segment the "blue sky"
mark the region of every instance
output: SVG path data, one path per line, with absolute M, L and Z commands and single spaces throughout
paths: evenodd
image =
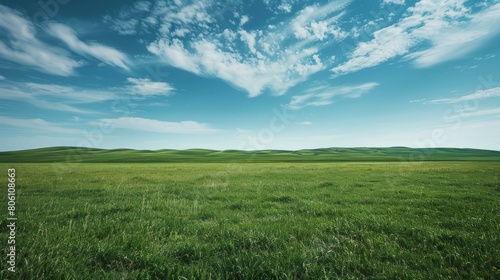
M 66 0 L 14 1 L 6 0 L 0 7 L 0 150 L 13 150 L 53 146 L 82 146 L 99 148 L 174 149 L 203 148 L 220 149 L 294 149 L 329 147 L 374 147 L 397 146 L 420 147 L 463 147 L 500 150 L 500 1 L 425 0 L 333 1 L 264 0 L 188 1 L 75 1 Z

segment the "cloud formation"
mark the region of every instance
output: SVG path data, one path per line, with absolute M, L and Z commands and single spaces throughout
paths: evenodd
M 278 95 L 284 94 L 301 82 L 309 80 L 311 76 L 328 69 L 334 73 L 334 77 L 373 67 L 397 58 L 411 61 L 414 67 L 429 67 L 447 61 L 460 58 L 483 45 L 486 40 L 499 32 L 500 4 L 484 5 L 473 11 L 464 0 L 421 0 L 407 8 L 405 0 L 383 0 L 382 5 L 397 5 L 401 11 L 406 10 L 397 22 L 391 22 L 394 14 L 363 23 L 348 19 L 345 15 L 350 12 L 350 0 L 329 1 L 321 4 L 291 0 L 264 1 L 269 10 L 276 14 L 275 18 L 268 19 L 264 25 L 252 25 L 255 21 L 243 10 L 240 1 L 228 1 L 223 8 L 220 2 L 211 0 L 200 1 L 146 2 L 122 10 L 115 17 L 107 16 L 103 19 L 121 34 L 155 34 L 156 39 L 145 43 L 148 51 L 170 66 L 187 71 L 199 76 L 218 78 L 254 97 L 266 92 Z M 345 51 L 340 55 L 335 51 L 345 39 L 360 39 L 360 30 L 370 30 L 366 40 L 358 43 L 354 49 Z
M 54 111 L 83 114 L 98 114 L 94 111 L 80 108 L 77 104 L 82 104 L 81 99 L 67 93 L 73 92 L 68 89 L 63 88 L 59 88 L 55 91 L 47 91 L 48 88 L 54 87 L 54 85 L 43 85 L 31 83 L 24 84 L 20 84 L 8 85 L 0 84 L 0 99 L 9 100 L 27 103 L 38 108 Z M 80 97 L 84 100 L 88 100 L 94 98 L 92 94 L 92 98 L 91 96 Z M 102 96 L 94 97 L 97 99 L 102 98 Z
M 83 62 L 72 57 L 71 53 L 64 49 L 52 45 L 39 39 L 38 33 L 30 19 L 29 21 L 22 13 L 0 4 L 0 30 L 5 30 L 5 42 L 0 42 L 0 57 L 13 62 L 17 64 L 24 65 L 42 72 L 54 75 L 63 76 L 68 76 L 75 75 L 76 68 L 83 66 Z M 93 57 L 107 64 L 119 67 L 129 71 L 130 62 L 125 54 L 113 48 L 96 43 L 86 43 L 78 39 L 74 30 L 68 26 L 58 23 L 51 22 L 44 27 L 43 31 L 65 43 L 69 50 L 84 57 Z
M 465 0 L 421 0 L 407 10 L 407 15 L 394 24 L 375 31 L 372 40 L 359 43 L 355 50 L 348 54 L 348 60 L 330 69 L 337 75 L 341 75 L 376 66 L 397 57 L 402 57 L 412 60 L 416 67 L 429 67 L 447 61 L 462 57 L 484 44 L 486 40 L 500 32 L 500 4 L 496 4 L 472 15 L 469 8 L 464 7 Z M 416 47 L 424 43 L 430 43 L 430 47 L 425 47 L 415 52 Z
M 133 85 L 127 87 L 131 93 L 139 95 L 147 96 L 162 95 L 170 95 L 174 88 L 173 86 L 168 83 L 164 82 L 158 82 L 152 81 L 147 78 L 132 78 L 130 77 L 126 80 Z
M 50 23 L 47 28 L 47 32 L 56 38 L 57 38 L 63 42 L 74 52 L 84 56 L 95 58 L 109 65 L 116 66 L 129 71 L 129 62 L 127 56 L 123 53 L 113 48 L 95 43 L 86 43 L 77 38 L 75 31 L 71 28 L 65 25 L 57 23 Z
M 337 27 L 336 23 L 343 15 L 342 10 L 352 1 L 348 0 L 340 0 L 321 5 L 312 5 L 304 8 L 280 27 L 270 25 L 266 28 L 249 30 L 245 28 L 250 18 L 235 12 L 229 21 L 234 23 L 231 28 L 221 26 L 217 11 L 220 7 L 220 2 L 205 0 L 203 1 L 189 1 L 185 3 L 175 2 L 167 4 L 159 2 L 154 3 L 155 7 L 147 11 L 134 8 L 122 11 L 116 20 L 108 15 L 104 20 L 115 28 L 124 20 L 128 20 L 127 24 L 120 26 L 130 26 L 133 30 L 127 31 L 120 29 L 120 33 L 135 34 L 139 32 L 147 33 L 157 31 L 157 39 L 147 45 L 148 51 L 157 56 L 164 62 L 174 67 L 205 77 L 216 77 L 239 89 L 247 92 L 250 97 L 255 97 L 266 91 L 279 95 L 283 94 L 294 86 L 327 67 L 320 56 L 320 51 L 324 46 L 311 43 L 329 40 L 340 40 L 347 35 Z M 142 24 L 134 22 L 137 18 Z
M 403 5 L 405 4 L 405 0 L 383 0 L 383 3 L 386 4 L 390 4 Z
M 159 133 L 174 133 L 181 134 L 204 133 L 211 133 L 219 131 L 212 128 L 206 124 L 200 123 L 193 121 L 170 122 L 151 119 L 142 118 L 134 117 L 122 117 L 120 118 L 114 118 L 116 119 L 108 118 L 100 119 L 100 122 L 91 122 L 90 125 L 100 125 L 104 123 L 111 125 L 116 128 L 120 128 L 132 130 L 152 132 Z
M 35 69 L 42 72 L 60 76 L 69 76 L 75 74 L 75 68 L 82 66 L 82 63 L 70 57 L 68 52 L 60 48 L 52 46 L 39 40 L 35 35 L 36 33 L 34 25 L 19 12 L 10 8 L 0 4 L 0 30 L 4 30 L 4 37 L 0 44 L 0 57 L 6 60 Z
M 466 110 L 457 112 L 457 114 L 453 115 L 448 115 L 443 118 L 447 120 L 452 119 L 458 119 L 471 117 L 486 116 L 493 115 L 500 116 L 500 107 L 495 107 L 497 108 L 490 108 L 478 110 Z
M 439 63 L 460 58 L 470 53 L 480 47 L 490 38 L 495 35 L 500 34 L 500 4 L 497 4 L 471 16 L 470 22 L 453 24 L 438 33 L 435 33 L 430 36 L 432 47 L 406 55 L 406 57 L 414 61 L 414 65 L 420 68 L 432 66 Z
M 447 104 L 463 102 L 471 101 L 490 98 L 496 97 L 500 97 L 500 87 L 494 87 L 496 88 L 492 88 L 484 90 L 479 90 L 471 94 L 455 98 L 450 98 L 438 99 L 426 102 L 424 103 L 431 104 Z
M 310 89 L 306 94 L 293 96 L 291 102 L 287 106 L 289 109 L 294 110 L 302 109 L 302 108 L 310 106 L 323 106 L 330 105 L 334 103 L 336 98 L 341 99 L 353 99 L 358 98 L 367 93 L 379 85 L 380 84 L 372 82 L 358 85 L 350 86 L 333 86 L 325 85 Z
M 154 96 L 170 96 L 175 88 L 167 82 L 155 82 L 145 78 L 133 78 L 129 77 L 125 85 L 117 87 L 110 87 L 102 89 L 87 89 L 80 87 L 60 85 L 56 84 L 10 82 L 0 84 L 0 99 L 24 102 L 36 107 L 47 110 L 81 114 L 99 114 L 98 112 L 88 109 L 84 109 L 85 105 L 122 99 L 127 100 L 132 97 L 138 100 Z

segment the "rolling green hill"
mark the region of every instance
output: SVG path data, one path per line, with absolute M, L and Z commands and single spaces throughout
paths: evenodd
M 417 149 L 402 147 L 380 148 L 331 148 L 307 149 L 294 151 L 278 150 L 266 150 L 250 151 L 228 150 L 223 151 L 203 149 L 173 150 L 166 149 L 153 151 L 149 150 L 117 149 L 113 150 L 76 147 L 51 147 L 46 148 L 16 151 L 0 152 L 0 162 L 6 163 L 25 162 L 60 162 L 81 163 L 85 162 L 96 163 L 100 162 L 119 163 L 164 162 L 321 162 L 344 161 L 403 161 L 407 162 L 418 161 L 500 161 L 500 151 L 450 148 L 429 148 Z

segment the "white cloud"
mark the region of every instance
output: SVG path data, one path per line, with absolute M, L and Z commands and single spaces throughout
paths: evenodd
M 500 97 L 500 87 L 496 87 L 494 88 L 483 90 L 479 90 L 471 94 L 455 98 L 450 98 L 438 99 L 426 102 L 426 103 L 431 104 L 439 104 L 446 103 L 444 104 L 463 102 L 476 100 L 489 98 L 496 97 Z
M 172 66 L 178 68 L 197 74 L 202 73 L 196 61 L 196 57 L 188 52 L 184 47 L 182 41 L 178 39 L 174 39 L 170 42 L 165 39 L 161 39 L 156 42 L 151 44 L 147 47 L 148 51 L 160 57 Z
M 175 30 L 173 34 L 178 37 L 185 37 L 189 32 L 190 34 L 190 30 L 186 28 L 179 28 Z
M 329 32 L 328 23 L 324 21 L 317 22 L 313 21 L 311 24 L 311 28 L 314 35 L 317 39 L 322 41 L 322 40 L 326 39 L 327 35 L 328 30 Z
M 268 9 L 276 14 L 287 14 L 292 12 L 294 6 L 298 3 L 302 3 L 305 1 L 295 0 L 262 0 L 262 2 L 266 5 L 267 9 Z
M 493 36 L 500 33 L 500 3 L 488 8 L 472 16 L 470 22 L 453 26 L 438 34 L 433 34 L 431 38 L 432 46 L 430 48 L 407 55 L 408 58 L 413 59 L 416 67 L 428 67 L 443 62 L 456 59 L 464 56 L 480 47 L 486 41 Z
M 73 129 L 61 127 L 56 124 L 48 122 L 44 120 L 39 118 L 33 119 L 21 119 L 8 117 L 0 116 L 0 124 L 13 127 L 21 128 L 25 128 L 44 131 L 53 133 L 72 134 L 80 134 L 81 130 L 77 129 Z
M 75 74 L 75 68 L 80 67 L 82 63 L 71 58 L 67 52 L 62 49 L 48 45 L 35 37 L 36 32 L 32 23 L 28 20 L 19 12 L 0 4 L 0 30 L 5 30 L 8 40 L 0 42 L 0 57 L 18 64 L 25 65 L 35 69 L 41 72 L 62 76 L 69 76 Z
M 55 99 L 49 100 L 40 95 L 44 95 L 43 92 L 35 92 L 31 89 L 25 85 L 15 86 L 17 87 L 11 87 L 4 85 L 0 85 L 0 99 L 11 100 L 25 102 L 39 108 L 56 111 L 84 114 L 96 114 L 97 112 L 90 110 L 81 109 L 76 107 L 72 105 L 66 104 L 67 100 Z
M 106 123 L 111 125 L 116 128 L 120 128 L 140 131 L 144 131 L 160 133 L 176 133 L 180 134 L 203 133 L 208 133 L 217 132 L 218 130 L 212 128 L 205 124 L 201 124 L 197 122 L 193 121 L 169 122 L 143 118 L 133 117 L 121 117 L 123 118 L 110 119 L 108 118 L 102 119 L 98 122 L 91 122 L 90 125 L 101 125 L 102 123 Z
M 308 19 L 312 17 L 312 13 L 314 12 L 314 8 L 312 7 L 307 7 L 303 10 L 302 10 L 301 14 L 295 18 L 292 22 L 292 28 L 294 32 L 294 36 L 298 39 L 304 39 L 310 36 L 310 34 L 306 28 L 303 26 L 307 24 Z
M 206 23 L 210 23 L 212 20 L 211 16 L 207 12 L 207 6 L 211 6 L 213 5 L 212 1 L 205 1 L 195 1 L 188 5 L 177 5 L 180 7 L 177 12 L 168 15 L 171 19 L 180 21 L 181 23 L 188 24 L 196 22 L 197 24 Z
M 216 77 L 239 89 L 246 91 L 250 97 L 258 96 L 266 91 L 279 95 L 283 94 L 290 88 L 307 79 L 313 74 L 326 68 L 319 54 L 320 50 L 327 45 L 312 45 L 313 41 L 325 40 L 332 37 L 339 39 L 346 34 L 333 24 L 344 14 L 340 10 L 350 3 L 350 0 L 330 2 L 322 6 L 313 6 L 305 8 L 297 17 L 288 20 L 278 27 L 274 25 L 269 25 L 268 29 L 246 31 L 240 26 L 235 26 L 236 30 L 218 30 L 219 26 L 215 24 L 209 29 L 204 29 L 203 25 L 206 21 L 194 19 L 184 28 L 190 28 L 190 33 L 181 40 L 171 33 L 160 35 L 156 41 L 148 45 L 148 50 L 159 57 L 166 63 L 174 67 L 185 70 L 200 76 Z M 307 34 L 304 38 L 295 36 L 297 25 L 303 24 Z M 175 30 L 173 19 L 163 19 L 164 24 L 169 23 L 168 30 Z M 242 16 L 242 22 L 247 21 Z
M 241 27 L 242 26 L 249 21 L 249 17 L 245 15 L 243 15 L 240 20 L 239 26 Z
M 346 62 L 332 69 L 333 73 L 348 73 L 375 66 L 394 57 L 408 53 L 409 48 L 413 46 L 414 42 L 409 34 L 402 28 L 398 26 L 392 26 L 373 32 L 374 39 L 368 42 L 359 43 L 357 48 L 349 55 L 350 59 Z
M 134 8 L 139 11 L 143 11 L 146 12 L 150 11 L 152 4 L 150 2 L 146 1 L 141 1 L 134 3 Z
M 324 106 L 329 105 L 334 103 L 336 97 L 342 98 L 346 98 L 351 99 L 358 98 L 367 93 L 380 84 L 377 83 L 366 83 L 361 85 L 349 86 L 340 86 L 336 87 L 327 85 L 317 87 L 307 91 L 307 94 L 293 96 L 291 102 L 286 106 L 290 109 L 295 110 L 310 106 Z
M 293 110 L 301 109 L 302 108 L 308 106 L 312 106 L 317 105 L 315 106 L 321 105 L 317 103 L 317 102 L 313 104 L 310 102 L 308 102 L 309 100 L 314 98 L 314 94 L 311 93 L 309 94 L 292 96 L 291 100 L 287 107 Z M 333 102 L 323 103 L 322 105 L 329 105 Z
M 290 13 L 292 9 L 292 6 L 288 3 L 284 2 L 280 4 L 277 8 L 282 11 L 286 13 Z
M 475 117 L 480 116 L 495 115 L 500 116 L 500 107 L 496 107 L 498 108 L 490 108 L 478 110 L 473 110 L 457 112 L 455 115 L 446 116 L 445 119 L 453 119 L 460 118 Z
M 298 122 L 295 124 L 300 125 L 306 125 L 304 126 L 312 125 L 312 122 L 310 121 L 304 121 L 302 122 Z
M 132 96 L 141 96 L 137 98 L 143 99 L 147 97 L 160 95 L 167 96 L 171 95 L 174 89 L 169 83 L 163 82 L 154 82 L 149 79 L 133 78 L 128 77 L 127 82 L 130 84 L 116 87 L 101 89 L 89 89 L 53 84 L 29 83 L 9 82 L 0 84 L 0 99 L 25 102 L 39 108 L 58 111 L 82 114 L 100 114 L 92 110 L 82 108 L 85 104 L 89 104 L 121 99 L 122 98 L 132 98 Z
M 277 60 L 252 58 L 243 59 L 239 53 L 221 50 L 218 42 L 210 42 L 204 39 L 190 43 L 191 51 L 187 50 L 182 42 L 176 39 L 169 41 L 162 39 L 148 46 L 148 50 L 161 57 L 164 61 L 173 66 L 200 75 L 217 77 L 240 89 L 246 90 L 251 97 L 260 95 L 264 89 L 268 89 L 278 94 L 283 94 L 289 88 L 304 80 L 310 75 L 319 71 L 324 68 L 319 57 L 315 56 L 317 50 L 308 48 L 285 55 L 284 54 Z
M 153 4 L 150 2 L 144 1 L 140 1 L 142 2 L 137 2 L 132 6 L 126 9 L 121 9 L 118 14 L 115 18 L 108 14 L 103 17 L 103 22 L 110 25 L 111 29 L 116 31 L 122 35 L 134 35 L 143 32 L 147 33 L 150 32 L 150 26 L 156 26 L 159 22 L 157 17 L 152 15 L 158 11 L 157 7 L 153 7 L 153 5 L 159 6 L 157 5 L 162 2 L 159 2 Z
M 367 42 L 361 42 L 353 52 L 349 54 L 347 61 L 333 68 L 332 71 L 337 74 L 344 74 L 375 66 L 396 57 L 406 55 L 405 58 L 413 60 L 416 67 L 428 67 L 446 61 L 459 58 L 482 45 L 486 39 L 500 32 L 500 4 L 496 4 L 480 12 L 473 14 L 464 6 L 464 0 L 422 0 L 407 10 L 407 16 L 403 18 L 397 23 L 374 32 L 374 38 Z M 422 42 L 429 42 L 430 46 L 414 53 L 410 53 L 416 46 L 422 46 Z
M 89 103 L 100 102 L 114 99 L 118 97 L 117 95 L 109 91 L 101 90 L 88 90 L 71 87 L 52 84 L 29 83 L 25 83 L 25 85 L 29 91 L 33 96 L 43 96 L 60 99 L 70 103 L 76 104 Z
M 129 62 L 127 56 L 123 53 L 113 48 L 95 43 L 86 43 L 77 38 L 74 30 L 65 25 L 57 23 L 52 23 L 48 25 L 48 33 L 64 42 L 71 50 L 81 55 L 93 57 L 107 64 L 117 66 L 126 70 L 129 70 Z
M 18 64 L 25 65 L 36 69 L 42 72 L 62 76 L 69 76 L 75 74 L 75 69 L 82 66 L 83 62 L 71 58 L 69 53 L 62 49 L 48 44 L 37 38 L 35 28 L 32 22 L 27 19 L 24 15 L 17 11 L 0 4 L 0 30 L 5 30 L 8 40 L 0 42 L 0 57 Z M 78 39 L 74 31 L 69 27 L 65 25 L 57 23 L 49 23 L 44 31 L 62 41 L 74 52 L 80 55 L 94 57 L 108 64 L 117 66 L 129 70 L 127 55 L 113 48 L 95 43 L 85 43 Z
M 130 78 L 130 77 L 126 80 L 132 84 L 132 85 L 128 87 L 132 93 L 136 94 L 149 96 L 156 95 L 170 95 L 174 89 L 169 83 L 163 82 L 155 82 L 150 80 L 146 78 L 142 79 L 138 78 Z
M 0 80 L 5 80 L 6 78 L 4 76 L 0 75 Z
M 193 31 L 197 34 L 200 34 L 202 30 L 213 28 L 213 26 L 208 26 L 215 21 L 211 14 L 216 15 L 225 11 L 231 10 L 232 2 L 223 1 L 201 0 L 196 1 L 176 1 L 170 2 L 164 1 L 148 2 L 144 1 L 117 11 L 115 15 L 108 15 L 104 16 L 103 21 L 110 25 L 111 29 L 115 30 L 124 35 L 128 35 L 142 33 L 154 33 L 158 32 L 165 36 L 169 36 L 176 34 L 175 36 L 181 37 L 185 34 L 185 30 Z
M 290 25 L 296 39 L 314 39 L 321 40 L 325 39 L 328 34 L 338 35 L 342 33 L 338 31 L 338 28 L 333 25 L 343 14 L 343 13 L 333 16 L 331 15 L 346 7 L 351 1 L 349 0 L 344 0 L 340 1 L 334 1 L 322 6 L 309 6 L 300 11 L 299 15 L 294 18 L 291 22 Z
M 256 96 L 268 91 L 277 94 L 283 94 L 290 88 L 303 81 L 307 80 L 309 76 L 326 68 L 318 52 L 328 44 L 312 46 L 313 41 L 340 40 L 347 35 L 335 23 L 343 15 L 342 11 L 352 0 L 340 0 L 304 8 L 297 16 L 284 21 L 278 26 L 269 23 L 267 29 L 244 30 L 250 16 L 243 14 L 239 1 L 221 2 L 211 0 L 175 1 L 171 3 L 160 1 L 154 3 L 149 12 L 144 12 L 130 6 L 118 12 L 116 19 L 108 15 L 104 20 L 112 24 L 112 28 L 124 33 L 121 29 L 126 26 L 127 33 L 137 32 L 156 33 L 158 38 L 147 46 L 148 51 L 157 56 L 171 66 L 202 76 L 219 78 L 237 88 L 248 92 L 249 96 Z M 299 2 L 295 0 L 283 0 L 278 3 L 264 1 L 273 12 L 278 6 L 285 10 L 291 11 L 293 5 Z M 297 24 L 304 28 L 308 36 L 298 40 L 294 35 L 294 28 Z M 222 19 L 224 12 L 232 11 L 233 19 Z M 129 21 L 135 18 L 138 22 L 129 22 L 122 24 L 118 21 Z M 233 29 L 219 20 L 232 23 Z M 152 19 L 145 22 L 146 18 Z
M 383 0 L 383 3 L 388 4 L 390 3 L 391 4 L 404 5 L 405 4 L 405 0 Z
M 252 32 L 250 33 L 244 30 L 240 30 L 239 32 L 241 40 L 245 42 L 247 45 L 252 54 L 257 54 L 257 51 L 255 47 L 255 40 L 256 36 L 255 32 Z
M 125 20 L 119 19 L 113 19 L 109 16 L 105 16 L 104 18 L 104 22 L 107 23 L 112 23 L 111 28 L 119 33 L 119 34 L 124 35 L 133 35 L 137 34 L 137 27 L 138 29 L 140 23 L 138 19 L 133 18 Z

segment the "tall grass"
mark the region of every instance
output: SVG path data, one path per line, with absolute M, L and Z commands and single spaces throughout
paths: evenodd
M 339 163 L 199 164 L 74 164 L 64 173 L 57 173 L 50 164 L 0 164 L 2 171 L 15 166 L 18 182 L 17 272 L 13 274 L 3 269 L 0 279 L 325 279 L 348 278 L 393 279 L 500 279 L 500 248 L 498 214 L 500 210 L 500 163 L 462 162 L 436 162 L 415 164 L 389 163 Z M 6 219 L 1 219 L 1 242 L 7 242 Z M 6 195 L 2 195 L 2 205 L 7 205 Z M 6 246 L 1 246 L 3 255 L 7 255 Z

